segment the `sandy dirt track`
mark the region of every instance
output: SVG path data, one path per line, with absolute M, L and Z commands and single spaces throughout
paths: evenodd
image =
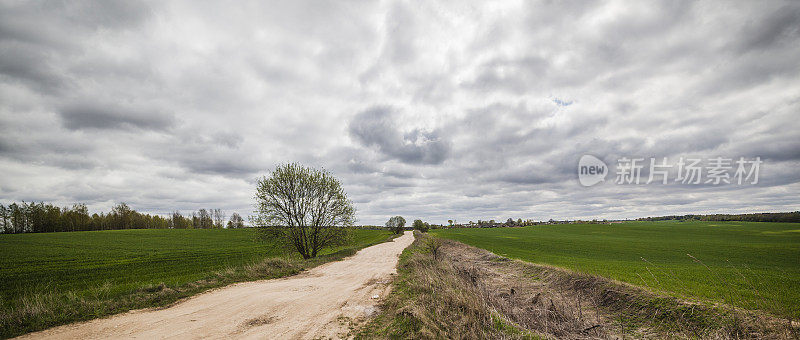
M 388 292 L 388 281 L 395 272 L 399 254 L 413 241 L 413 234 L 407 231 L 404 235 L 393 240 L 363 249 L 353 256 L 340 261 L 329 263 L 292 277 L 235 284 L 198 295 L 165 309 L 149 309 L 133 311 L 102 319 L 62 326 L 27 335 L 22 338 L 71 339 L 102 338 L 125 338 L 148 339 L 173 338 L 246 338 L 262 339 L 309 338 L 338 338 L 347 333 L 350 322 L 362 320 L 375 312 L 378 299 L 374 299 L 375 295 L 382 296 Z

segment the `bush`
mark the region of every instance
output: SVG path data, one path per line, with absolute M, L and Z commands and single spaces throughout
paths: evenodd
M 430 225 L 426 223 L 419 219 L 417 219 L 412 223 L 413 229 L 418 230 L 422 232 L 426 232 L 430 229 Z

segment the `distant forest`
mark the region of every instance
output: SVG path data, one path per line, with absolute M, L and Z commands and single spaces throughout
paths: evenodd
M 793 212 L 769 213 L 732 214 L 691 215 L 677 215 L 654 217 L 639 218 L 638 220 L 643 221 L 682 220 L 715 221 L 737 221 L 760 222 L 791 222 L 800 223 L 800 211 Z
M 225 214 L 219 209 L 201 209 L 185 217 L 179 212 L 174 212 L 168 217 L 139 213 L 124 203 L 120 203 L 114 206 L 110 212 L 90 215 L 85 204 L 75 204 L 71 207 L 60 207 L 50 204 L 32 202 L 28 203 L 23 202 L 6 205 L 0 204 L 0 233 L 32 233 L 132 229 L 160 229 L 175 228 L 179 229 L 239 228 L 244 227 L 244 221 L 238 213 L 233 213 L 225 225 Z

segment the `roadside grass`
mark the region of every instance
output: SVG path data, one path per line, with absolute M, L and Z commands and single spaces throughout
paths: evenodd
M 238 282 L 281 277 L 291 275 L 312 267 L 352 255 L 361 248 L 386 241 L 396 237 L 387 231 L 355 229 L 350 245 L 328 250 L 315 259 L 304 260 L 292 253 L 287 253 L 270 243 L 256 240 L 252 229 L 233 230 L 126 230 L 16 235 L 0 235 L 0 248 L 4 252 L 0 268 L 0 298 L 0 337 L 6 338 L 63 324 L 92 319 L 140 308 L 167 306 L 181 299 L 215 288 Z
M 453 229 L 431 231 L 436 235 L 488 250 L 498 255 L 529 262 L 551 265 L 609 278 L 689 300 L 717 302 L 750 310 L 762 310 L 781 317 L 796 320 L 800 315 L 800 223 L 716 222 L 630 222 L 618 224 L 543 225 L 519 228 Z
M 399 255 L 398 274 L 393 284 L 393 289 L 383 302 L 380 313 L 373 318 L 356 332 L 355 337 L 359 339 L 373 339 L 377 338 L 394 339 L 477 339 L 500 338 L 523 339 L 541 339 L 537 335 L 516 326 L 501 315 L 492 312 L 473 285 L 462 277 L 450 262 L 435 255 L 439 247 L 432 238 L 414 230 L 416 240 Z

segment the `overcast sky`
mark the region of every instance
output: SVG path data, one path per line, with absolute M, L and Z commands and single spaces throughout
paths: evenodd
M 345 1 L 229 2 L 38 1 L 0 3 L 0 202 L 41 201 L 65 205 L 81 201 L 98 213 L 123 200 L 139 211 L 157 213 L 214 208 L 251 214 L 256 180 L 279 164 L 292 161 L 329 170 L 340 179 L 356 207 L 360 224 L 381 224 L 393 214 L 435 222 L 520 218 L 623 218 L 683 213 L 791 211 L 800 209 L 800 11 L 798 2 L 741 1 L 587 2 L 535 1 L 349 2 Z M 593 154 L 613 166 L 620 157 L 669 157 L 670 164 L 682 157 L 762 157 L 758 183 L 748 185 L 614 184 L 614 173 L 595 187 L 582 187 L 578 181 L 577 164 L 583 154 Z

